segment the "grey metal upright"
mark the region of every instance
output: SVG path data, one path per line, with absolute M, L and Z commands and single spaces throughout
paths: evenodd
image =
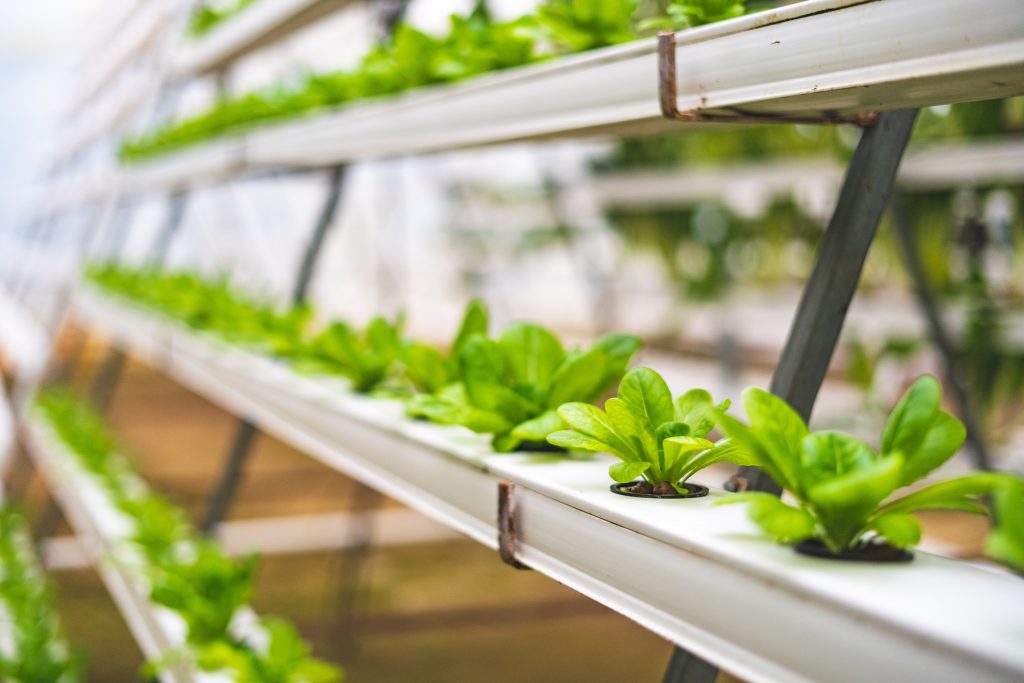
M 118 347 L 112 346 L 107 352 L 89 389 L 90 401 L 97 412 L 101 414 L 106 412 L 112 401 L 126 362 L 126 354 Z M 154 266 L 159 266 L 164 263 L 185 216 L 188 195 L 184 193 L 177 193 L 169 196 L 167 216 L 150 249 L 149 263 Z
M 917 110 L 902 110 L 880 114 L 872 126 L 866 127 L 848 168 L 835 209 L 818 251 L 814 268 L 805 286 L 785 345 L 770 386 L 771 392 L 787 401 L 805 420 L 809 418 L 839 338 L 845 317 L 856 290 L 867 255 L 889 201 L 898 169 L 917 116 Z M 711 683 L 717 676 L 716 668 L 676 646 L 663 683 Z M 732 480 L 734 488 L 782 493 L 778 484 L 758 468 L 744 466 Z
M 210 499 L 210 503 L 201 526 L 204 533 L 212 533 L 228 512 L 236 494 L 259 429 L 250 419 L 242 417 L 239 421 L 221 473 Z M 291 297 L 292 304 L 302 304 L 307 298 L 308 292 L 323 244 L 330 228 L 334 222 L 343 189 L 347 166 L 339 164 L 330 171 L 327 195 L 314 227 L 312 236 L 304 251 L 296 276 Z
M 939 353 L 945 374 L 950 386 L 953 399 L 956 403 L 959 416 L 966 429 L 966 440 L 976 466 L 980 469 L 987 470 L 991 467 L 985 435 L 973 405 L 969 397 L 957 354 L 956 346 L 942 319 L 939 307 L 927 278 L 915 237 L 915 226 L 903 199 L 898 193 L 893 196 L 890 211 L 905 267 L 911 280 L 918 306 L 925 318 L 931 340 Z

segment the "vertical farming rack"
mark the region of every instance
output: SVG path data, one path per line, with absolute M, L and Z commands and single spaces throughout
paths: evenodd
M 148 107 L 156 117 L 161 102 L 190 78 L 226 75 L 237 60 L 353 3 L 336 0 L 264 0 L 186 48 L 177 46 L 187 13 L 173 2 L 141 2 L 119 19 L 102 61 L 76 101 L 83 105 L 110 85 L 118 71 L 146 64 L 147 88 L 133 89 L 81 123 L 57 152 L 54 178 L 34 222 L 42 232 L 60 216 L 82 212 L 89 224 L 81 255 L 145 198 L 165 197 L 168 219 L 152 247 L 153 259 L 163 258 L 194 190 L 271 172 L 311 170 L 326 174 L 328 187 L 295 273 L 293 300 L 304 300 L 327 232 L 343 202 L 346 170 L 363 161 L 514 142 L 597 135 L 657 133 L 693 126 L 802 122 L 863 127 L 859 145 L 842 177 L 839 196 L 770 387 L 806 418 L 810 415 L 897 174 L 919 107 L 1024 94 L 1024 9 L 1018 0 L 991 0 L 983 13 L 963 0 L 811 0 L 717 24 L 381 99 L 252 129 L 132 166 L 82 169 L 75 160 Z M 740 510 L 710 508 L 723 493 L 715 489 L 706 501 L 671 507 L 607 495 L 606 459 L 540 464 L 526 455 L 494 455 L 477 434 L 405 420 L 400 403 L 359 398 L 329 380 L 300 376 L 278 362 L 230 346 L 86 285 L 75 282 L 59 312 L 104 335 L 113 349 L 100 374 L 95 394 L 109 397 L 128 352 L 238 416 L 238 432 L 213 492 L 206 526 L 213 529 L 227 514 L 257 431 L 273 434 L 322 462 L 498 551 L 511 563 L 537 570 L 634 620 L 677 645 L 665 681 L 711 681 L 718 666 L 749 681 L 862 681 L 865 671 L 884 671 L 890 681 L 1016 681 L 1024 677 L 1023 623 L 1011 612 L 992 605 L 1024 603 L 1024 584 L 1011 578 L 923 552 L 912 567 L 847 567 L 835 572 L 751 536 L 752 527 Z M 96 527 L 104 512 L 51 475 L 58 499 L 81 533 Z M 20 410 L 35 460 L 48 473 L 60 458 L 29 410 Z M 130 621 L 148 613 L 150 606 L 118 600 Z M 750 488 L 772 489 L 760 472 L 739 474 Z M 39 373 L 22 381 L 29 394 Z M 655 586 L 687 587 L 668 595 Z

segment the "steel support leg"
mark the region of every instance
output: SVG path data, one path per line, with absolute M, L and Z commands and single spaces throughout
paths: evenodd
M 784 349 L 770 386 L 771 392 L 783 399 L 807 421 L 810 415 L 836 346 L 848 308 L 854 295 L 867 254 L 889 200 L 902 156 L 910 137 L 918 110 L 901 110 L 881 114 L 874 125 L 865 129 L 848 169 L 835 210 L 821 244 L 814 268 L 804 290 Z M 740 476 L 746 479 L 748 489 L 780 493 L 779 485 L 756 467 L 740 467 Z
M 211 534 L 228 513 L 244 475 L 247 461 L 258 432 L 257 428 L 249 419 L 241 418 L 229 451 L 224 468 L 211 497 L 211 502 L 202 525 L 204 533 Z M 305 301 L 321 249 L 336 214 L 344 184 L 347 166 L 337 166 L 331 171 L 328 193 L 301 261 L 292 292 L 292 302 L 297 305 Z
M 242 419 L 239 423 L 228 454 L 227 460 L 205 518 L 202 523 L 201 528 L 205 534 L 212 534 L 216 527 L 224 517 L 230 505 L 243 473 L 244 465 L 252 448 L 257 432 L 257 427 L 250 421 Z
M 115 393 L 126 362 L 126 355 L 119 349 L 111 348 L 107 352 L 89 392 L 93 407 L 101 414 L 106 413 Z M 153 245 L 150 259 L 153 265 L 161 265 L 165 260 L 184 217 L 187 201 L 187 194 L 173 194 L 169 199 L 167 217 Z
M 116 256 L 130 222 L 131 208 L 116 198 L 111 204 L 109 210 L 102 213 L 93 230 L 84 233 L 80 248 L 79 263 L 80 267 L 99 255 L 106 260 L 111 260 Z M 88 330 L 82 330 L 78 340 L 68 353 L 59 361 L 56 357 L 55 348 L 51 348 L 50 358 L 47 369 L 42 378 L 42 385 L 67 384 L 72 383 L 88 341 Z M 64 314 L 56 318 L 53 327 L 53 338 L 55 343 L 57 335 L 63 325 Z M 66 290 L 64 309 L 68 310 L 72 295 L 73 286 L 69 285 Z
M 157 235 L 152 248 L 151 260 L 153 264 L 159 266 L 164 264 L 173 242 L 184 217 L 187 201 L 187 194 L 179 193 L 173 195 L 169 198 L 167 218 L 161 230 Z
M 375 531 L 375 517 L 373 513 L 384 500 L 384 496 L 375 490 L 365 486 L 359 481 L 353 480 L 352 513 L 346 540 L 338 558 L 338 574 L 340 578 L 336 603 L 336 620 L 338 631 L 339 655 L 344 655 L 355 646 L 359 620 L 359 612 L 364 600 L 370 580 L 370 567 L 369 563 Z
M 89 392 L 89 399 L 95 411 L 101 415 L 106 413 L 112 401 L 127 361 L 125 353 L 119 349 L 113 347 L 108 350 L 92 383 Z
M 942 359 L 945 377 L 948 381 L 962 421 L 966 429 L 966 439 L 976 466 L 983 470 L 991 469 L 987 446 L 983 431 L 967 391 L 956 352 L 955 345 L 942 320 L 937 302 L 929 285 L 915 239 L 915 228 L 908 210 L 901 197 L 897 193 L 893 199 L 890 211 L 905 267 L 912 282 L 917 303 L 926 321 L 930 336 Z
M 717 667 L 677 647 L 672 652 L 668 666 L 663 679 L 663 683 L 714 683 L 718 674 Z
M 784 349 L 770 386 L 771 392 L 787 401 L 806 421 L 809 417 L 838 341 L 847 310 L 853 298 L 868 251 L 888 202 L 903 153 L 909 140 L 918 110 L 901 110 L 881 114 L 874 125 L 865 129 L 847 171 L 836 207 L 819 249 L 814 268 L 805 287 Z M 676 647 L 663 683 L 709 683 L 717 674 L 715 667 Z M 781 493 L 780 488 L 769 476 L 754 467 L 741 467 L 737 479 L 745 489 Z

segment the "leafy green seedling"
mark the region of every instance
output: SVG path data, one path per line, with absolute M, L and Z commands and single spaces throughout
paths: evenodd
M 2 506 L 0 510 L 0 604 L 3 608 L 5 644 L 0 650 L 0 680 L 24 683 L 73 683 L 80 680 L 81 657 L 70 652 L 61 630 L 53 603 L 52 590 L 38 566 L 24 518 L 8 506 Z
M 609 467 L 609 476 L 618 483 L 629 483 L 642 476 L 645 482 L 633 488 L 640 492 L 668 495 L 676 492 L 683 493 L 682 485 L 695 473 L 716 462 L 726 461 L 738 464 L 748 464 L 742 453 L 726 442 L 717 445 L 705 438 L 715 426 L 718 414 L 728 409 L 729 401 L 715 405 L 709 393 L 701 389 L 694 389 L 673 400 L 667 384 L 658 373 L 648 368 L 638 368 L 626 373 L 619 387 L 618 396 L 607 400 L 604 410 L 587 403 L 565 403 L 557 412 L 572 429 L 552 433 L 548 437 L 548 443 L 572 450 L 610 453 L 621 460 Z
M 343 671 L 337 667 L 312 657 L 308 646 L 299 636 L 291 625 L 282 620 L 266 618 L 261 623 L 270 637 L 265 653 L 250 647 L 238 647 L 222 641 L 215 642 L 201 650 L 198 662 L 201 669 L 212 672 L 230 672 L 232 680 L 242 683 L 338 683 L 344 679 Z
M 636 37 L 632 29 L 632 19 L 637 7 L 637 0 L 548 0 L 537 9 L 537 22 L 546 38 L 566 52 L 577 52 L 630 41 Z
M 178 508 L 159 496 L 148 493 L 140 497 L 123 501 L 118 507 L 131 517 L 135 525 L 135 531 L 130 539 L 140 546 L 151 564 L 160 565 L 174 560 L 176 550 L 182 542 L 189 540 L 193 534 L 183 512 Z
M 994 498 L 994 508 L 996 527 L 990 534 L 986 541 L 986 551 L 989 556 L 1020 572 L 1024 572 L 1024 481 L 1010 481 L 997 488 Z
M 229 558 L 213 542 L 201 541 L 196 544 L 194 556 L 185 560 L 168 561 L 158 567 L 153 567 L 151 582 L 151 599 L 156 603 L 177 611 L 188 625 L 188 642 L 197 645 L 230 638 L 229 627 L 238 609 L 248 601 L 252 592 L 252 584 L 259 559 L 257 556 L 249 556 L 239 561 Z
M 374 317 L 360 334 L 346 323 L 334 322 L 310 341 L 306 348 L 293 362 L 297 370 L 341 375 L 351 380 L 354 390 L 361 393 L 367 393 L 379 387 L 396 373 L 402 352 L 401 331 L 401 320 L 393 324 L 380 317 Z
M 401 356 L 405 376 L 417 391 L 426 394 L 435 394 L 459 380 L 458 356 L 468 340 L 476 335 L 487 335 L 489 314 L 485 304 L 477 299 L 473 299 L 467 305 L 460 325 L 447 357 L 433 346 L 408 339 L 403 345 Z M 410 414 L 417 415 L 414 402 L 410 407 Z
M 741 16 L 746 12 L 744 0 L 670 0 L 663 14 L 648 19 L 639 23 L 639 28 L 643 30 L 653 29 L 666 30 L 672 30 L 705 25 Z
M 565 351 L 557 338 L 542 327 L 526 323 L 516 323 L 509 326 L 496 341 L 477 334 L 465 342 L 458 355 L 462 383 L 447 388 L 432 400 L 418 406 L 429 419 L 444 424 L 460 424 L 478 432 L 493 434 L 492 446 L 499 452 L 545 448 L 548 434 L 565 428 L 565 424 L 556 411 L 564 403 L 574 401 L 593 401 L 612 388 L 620 379 L 630 359 L 642 342 L 631 335 L 613 334 L 605 336 L 587 351 L 577 350 Z
M 719 503 L 749 503 L 750 518 L 768 534 L 783 544 L 818 539 L 834 554 L 883 540 L 902 549 L 920 541 L 921 525 L 911 513 L 926 509 L 951 509 L 982 513 L 987 509 L 978 501 L 1008 479 L 1006 474 L 978 473 L 940 482 L 885 503 L 895 491 L 925 477 L 956 453 L 965 439 L 965 429 L 957 419 L 940 409 L 942 390 L 935 377 L 922 376 L 908 389 L 891 413 L 883 431 L 880 452 L 855 437 L 838 432 L 810 432 L 802 419 L 784 401 L 762 390 L 750 387 L 742 396 L 750 426 L 723 413 L 718 424 L 736 446 L 797 500 L 794 506 L 766 493 L 748 492 L 728 497 Z
M 256 0 L 230 0 L 226 2 L 205 2 L 198 6 L 189 19 L 187 30 L 188 35 L 194 38 L 198 38 L 208 33 L 218 26 L 239 14 Z
M 198 330 L 213 333 L 228 342 L 285 358 L 293 356 L 301 350 L 313 313 L 309 306 L 296 306 L 283 310 L 264 302 L 257 301 L 231 287 L 225 277 L 210 279 L 192 272 L 172 272 L 154 268 L 133 269 L 108 265 L 91 267 L 87 274 L 90 280 L 107 289 L 171 316 Z

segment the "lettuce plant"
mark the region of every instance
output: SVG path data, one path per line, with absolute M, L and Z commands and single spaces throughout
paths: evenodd
M 38 567 L 24 517 L 7 506 L 0 508 L 0 603 L 5 621 L 4 632 L 9 638 L 0 651 L 0 680 L 24 683 L 71 683 L 80 680 L 80 658 L 69 651 L 56 616 L 51 589 Z
M 151 267 L 135 269 L 111 265 L 97 265 L 88 268 L 87 277 L 101 287 L 131 299 L 179 320 L 195 329 L 214 334 L 228 342 L 281 357 L 291 357 L 301 349 L 313 312 L 308 306 L 298 306 L 282 310 L 270 304 L 254 300 L 232 287 L 224 277 L 210 278 L 191 272 L 173 272 Z
M 670 0 L 663 14 L 648 19 L 640 23 L 640 28 L 647 29 L 672 30 L 705 25 L 745 15 L 745 0 Z
M 577 52 L 630 41 L 637 37 L 632 29 L 632 17 L 637 8 L 637 0 L 548 0 L 537 9 L 537 20 L 545 36 L 560 49 L 569 52 Z
M 213 542 L 203 541 L 195 543 L 193 556 L 180 560 L 166 560 L 151 572 L 151 599 L 156 603 L 170 608 L 181 614 L 188 627 L 188 639 L 190 643 L 201 644 L 229 638 L 229 627 L 239 607 L 247 603 L 251 596 L 253 581 L 258 562 L 258 556 L 250 556 L 239 561 L 228 558 Z
M 374 317 L 361 332 L 354 329 L 345 322 L 335 321 L 311 340 L 299 354 L 293 363 L 297 370 L 341 375 L 351 380 L 354 391 L 366 393 L 378 388 L 396 373 L 402 352 L 401 320 L 391 323 L 380 317 Z
M 438 423 L 462 425 L 477 432 L 493 434 L 492 445 L 497 452 L 546 447 L 548 434 L 565 428 L 565 424 L 556 411 L 564 403 L 575 401 L 590 402 L 612 389 L 621 377 L 630 359 L 642 342 L 631 335 L 611 334 L 604 337 L 588 350 L 564 350 L 559 340 L 541 326 L 525 323 L 511 324 L 496 341 L 479 334 L 472 336 L 461 346 L 458 355 L 462 383 L 447 388 L 417 405 L 421 414 Z
M 204 2 L 198 6 L 189 19 L 187 30 L 188 35 L 194 38 L 202 37 L 218 26 L 239 14 L 256 0 L 232 0 L 228 2 Z
M 119 508 L 133 519 L 136 528 L 130 539 L 143 550 L 150 563 L 158 565 L 173 561 L 177 549 L 191 538 L 191 530 L 184 514 L 180 509 L 161 497 L 148 493 L 121 502 Z
M 337 683 L 344 678 L 341 669 L 311 657 L 309 646 L 299 636 L 293 627 L 283 620 L 266 618 L 262 623 L 269 637 L 269 641 L 264 652 L 250 647 L 232 647 L 222 641 L 214 643 L 201 651 L 198 662 L 201 669 L 212 672 L 231 673 L 231 680 L 240 683 Z
M 986 541 L 986 551 L 989 556 L 1020 572 L 1024 572 L 1024 481 L 1008 481 L 997 488 L 994 497 L 994 510 L 997 526 L 990 534 Z
M 684 492 L 683 485 L 692 475 L 711 464 L 724 461 L 747 465 L 742 452 L 725 442 L 717 446 L 706 438 L 715 425 L 718 414 L 728 409 L 729 401 L 715 405 L 709 393 L 701 389 L 693 389 L 673 400 L 667 384 L 657 372 L 648 368 L 638 368 L 626 373 L 620 384 L 617 396 L 606 400 L 604 410 L 587 403 L 575 402 L 563 404 L 557 412 L 572 429 L 554 432 L 547 437 L 548 443 L 571 450 L 610 453 L 621 460 L 609 467 L 609 476 L 618 483 L 629 483 L 642 476 L 645 481 L 632 488 L 634 492 L 667 495 Z
M 922 376 L 907 391 L 889 415 L 878 451 L 859 439 L 839 432 L 810 432 L 802 419 L 784 401 L 762 390 L 750 387 L 742 395 L 749 426 L 723 413 L 718 423 L 734 444 L 795 498 L 793 505 L 767 493 L 750 492 L 733 495 L 719 503 L 749 503 L 750 518 L 770 536 L 786 544 L 816 538 L 834 555 L 883 540 L 900 549 L 919 543 L 922 527 L 912 513 L 927 509 L 950 509 L 981 513 L 987 510 L 978 500 L 1008 480 L 1007 474 L 977 473 L 933 484 L 901 497 L 891 498 L 894 492 L 928 475 L 955 454 L 965 439 L 965 428 L 956 418 L 940 409 L 942 390 L 935 377 Z
M 489 315 L 486 305 L 478 299 L 473 299 L 467 305 L 458 330 L 450 348 L 450 354 L 446 356 L 434 346 L 413 340 L 405 340 L 401 352 L 401 360 L 404 370 L 404 375 L 416 391 L 426 394 L 436 394 L 459 380 L 459 372 L 458 357 L 466 342 L 475 335 L 487 335 Z M 417 414 L 415 407 L 411 405 L 410 414 Z

